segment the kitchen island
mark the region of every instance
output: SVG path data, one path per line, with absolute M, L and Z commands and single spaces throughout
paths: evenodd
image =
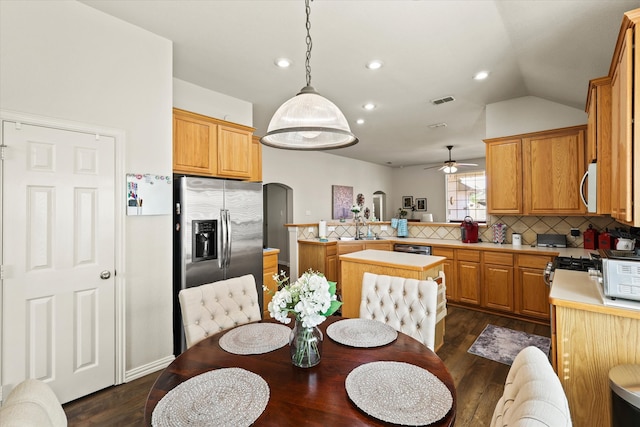
M 623 364 L 640 364 L 640 304 L 618 299 L 614 302 L 603 299 L 600 285 L 585 272 L 565 270 L 555 270 L 550 296 L 552 307 L 552 360 L 568 399 L 574 427 L 611 426 L 611 404 L 609 384 L 609 372 L 613 367 Z
M 361 297 L 362 280 L 364 272 L 415 279 L 419 280 L 438 279 L 445 257 L 424 255 L 368 249 L 361 251 L 340 255 L 341 275 L 341 281 L 339 285 L 343 303 L 342 316 L 354 318 L 359 317 L 359 312 Z M 436 351 L 442 344 L 444 333 L 444 317 L 446 313 L 446 298 L 445 294 L 446 284 L 442 280 L 439 286 L 435 347 Z

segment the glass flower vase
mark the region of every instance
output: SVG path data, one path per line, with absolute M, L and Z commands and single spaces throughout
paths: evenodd
M 320 363 L 322 348 L 323 334 L 317 326 L 309 328 L 303 326 L 302 321 L 296 319 L 295 324 L 291 332 L 289 340 L 291 357 L 293 365 L 304 368 L 312 367 Z

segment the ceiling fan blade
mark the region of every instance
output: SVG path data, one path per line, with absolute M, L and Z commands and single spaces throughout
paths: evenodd
M 478 166 L 478 164 L 470 163 L 455 163 L 456 166 Z

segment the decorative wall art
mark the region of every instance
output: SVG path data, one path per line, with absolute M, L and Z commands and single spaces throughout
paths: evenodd
M 416 198 L 416 210 L 419 211 L 427 211 L 427 199 L 425 198 Z
M 349 186 L 332 185 L 332 219 L 343 219 L 348 218 L 352 215 L 350 210 L 353 202 L 353 187 Z
M 172 200 L 172 177 L 163 175 L 128 173 L 126 176 L 127 187 L 126 202 L 127 215 L 160 215 L 171 214 Z
M 411 209 L 413 205 L 413 197 L 411 196 L 403 196 L 402 199 L 402 208 L 409 209 Z

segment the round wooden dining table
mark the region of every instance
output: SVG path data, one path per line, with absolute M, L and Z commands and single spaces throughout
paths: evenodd
M 145 424 L 151 425 L 153 409 L 168 392 L 184 382 L 196 376 L 215 369 L 237 367 L 253 372 L 263 378 L 268 383 L 270 394 L 266 408 L 253 425 L 258 426 L 384 426 L 393 425 L 374 418 L 361 411 L 349 398 L 345 386 L 345 380 L 348 374 L 357 367 L 370 362 L 383 361 L 405 362 L 425 369 L 438 378 L 449 390 L 453 398 L 452 407 L 446 415 L 430 426 L 453 426 L 456 414 L 456 393 L 453 379 L 443 362 L 435 353 L 420 342 L 399 331 L 396 340 L 384 346 L 368 348 L 352 347 L 337 343 L 327 336 L 326 329 L 331 323 L 344 319 L 338 316 L 331 316 L 319 326 L 324 335 L 321 363 L 311 368 L 299 368 L 292 364 L 288 345 L 268 353 L 251 355 L 240 355 L 229 353 L 220 347 L 219 340 L 227 331 L 223 331 L 197 343 L 180 355 L 159 375 L 148 396 L 145 408 Z M 273 318 L 261 322 L 276 322 Z

